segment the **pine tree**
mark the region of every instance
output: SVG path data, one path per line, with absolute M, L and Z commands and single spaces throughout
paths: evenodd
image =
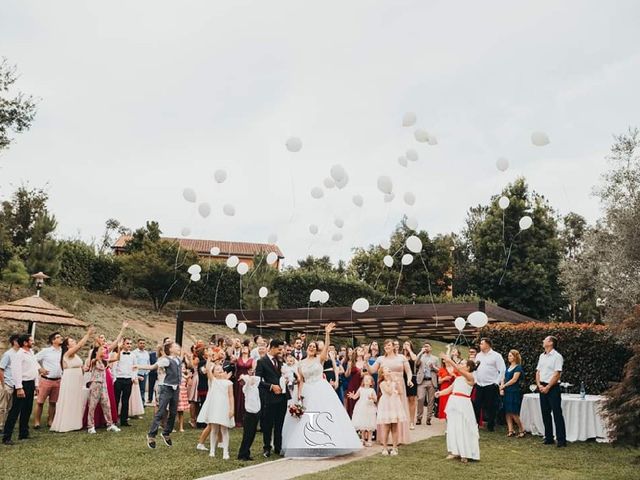
M 8 263 L 6 268 L 1 273 L 2 280 L 9 285 L 9 295 L 10 297 L 13 285 L 24 285 L 29 283 L 30 277 L 23 262 L 17 257 L 13 257 Z

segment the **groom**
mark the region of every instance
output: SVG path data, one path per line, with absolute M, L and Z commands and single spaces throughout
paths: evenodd
M 265 458 L 270 458 L 273 434 L 273 445 L 277 454 L 281 454 L 282 442 L 282 430 L 287 408 L 287 398 L 280 386 L 280 382 L 282 362 L 281 357 L 284 343 L 280 340 L 274 339 L 270 343 L 268 353 L 258 360 L 256 368 L 255 375 L 261 378 L 259 387 L 262 407 L 261 427 L 263 434 L 263 454 Z

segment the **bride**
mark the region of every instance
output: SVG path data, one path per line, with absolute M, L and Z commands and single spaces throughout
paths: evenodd
M 327 360 L 331 333 L 336 326 L 333 322 L 325 327 L 325 340 L 323 349 L 319 354 L 317 342 L 311 342 L 307 348 L 307 358 L 298 363 L 298 384 L 293 395 L 293 401 L 302 404 L 305 408 L 304 414 L 299 418 L 287 413 L 283 428 L 283 452 L 286 457 L 329 457 L 349 454 L 362 448 L 361 442 L 344 407 L 332 387 L 323 377 L 323 363 Z

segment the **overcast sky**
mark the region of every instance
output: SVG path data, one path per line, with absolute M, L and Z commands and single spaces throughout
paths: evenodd
M 403 213 L 416 217 L 420 227 L 433 234 L 460 230 L 469 206 L 485 203 L 518 175 L 525 175 L 532 188 L 545 195 L 560 213 L 575 211 L 593 221 L 600 215 L 598 202 L 590 193 L 607 165 L 605 159 L 614 135 L 640 123 L 640 1 L 565 1 L 493 2 L 407 1 L 121 1 L 0 1 L 0 54 L 20 68 L 19 89 L 41 98 L 34 126 L 0 156 L 0 200 L 23 182 L 48 188 L 61 237 L 99 238 L 106 218 L 116 218 L 131 228 L 158 219 L 165 235 L 177 236 L 187 226 L 193 238 L 264 242 L 274 232 L 289 264 L 309 253 L 347 259 L 351 247 L 375 243 L 386 237 Z M 327 190 L 322 200 L 311 199 L 310 188 L 320 186 L 333 164 L 342 164 L 351 178 L 345 190 Z M 414 141 L 414 128 L 403 128 L 400 121 L 407 110 L 417 113 L 417 126 L 438 137 L 436 147 Z M 195 188 L 199 202 L 210 202 L 213 213 L 205 220 L 181 197 L 184 187 Z M 387 205 L 375 184 L 382 173 L 392 177 L 396 199 Z M 396 159 L 411 147 L 418 151 L 420 159 L 405 170 Z M 552 143 L 542 148 L 531 145 L 530 135 L 536 129 L 548 133 Z M 335 215 L 344 218 L 343 241 L 332 242 Z M 284 144 L 291 135 L 302 138 L 303 150 L 292 155 Z M 228 181 L 216 185 L 212 174 L 220 167 L 228 171 Z M 494 164 L 501 155 L 510 160 L 510 170 L 501 174 Z M 417 195 L 413 208 L 401 200 L 407 190 Z M 234 204 L 236 217 L 223 216 L 222 204 Z M 350 200 L 357 193 L 365 198 L 360 210 Z M 307 229 L 314 222 L 321 232 L 314 238 Z

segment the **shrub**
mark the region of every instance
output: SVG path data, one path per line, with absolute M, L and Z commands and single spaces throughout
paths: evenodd
M 503 324 L 489 325 L 481 330 L 478 337 L 488 337 L 492 340 L 494 350 L 502 354 L 505 360 L 510 349 L 517 349 L 522 356 L 525 373 L 524 386 L 535 383 L 535 372 L 539 356 L 542 352 L 542 341 L 546 336 L 553 335 L 558 339 L 558 351 L 563 355 L 564 361 L 562 381 L 574 385 L 569 391 L 578 392 L 580 388 L 580 383 L 584 382 L 588 394 L 600 394 L 610 386 L 610 382 L 618 382 L 621 378 L 624 366 L 631 355 L 629 348 L 622 344 L 608 327 L 598 325 L 563 323 L 526 323 L 522 324 Z
M 92 247 L 81 241 L 64 241 L 60 242 L 61 254 L 61 267 L 58 275 L 54 280 L 60 284 L 73 287 L 88 288 L 90 283 L 93 265 L 96 255 Z
M 88 287 L 90 290 L 107 292 L 113 290 L 117 287 L 119 278 L 121 271 L 120 265 L 112 255 L 99 255 L 95 257 L 92 265 L 90 281 Z

